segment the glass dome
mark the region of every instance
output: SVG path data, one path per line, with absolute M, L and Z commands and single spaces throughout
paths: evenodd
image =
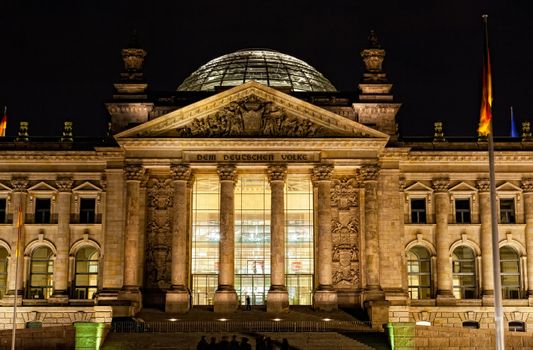
M 294 57 L 270 49 L 244 49 L 215 58 L 199 68 L 187 78 L 183 82 L 176 90 L 181 91 L 211 91 L 220 86 L 237 86 L 252 80 L 271 87 L 289 89 L 287 90 L 308 92 L 317 91 L 336 91 L 336 89 L 327 78 L 307 63 Z

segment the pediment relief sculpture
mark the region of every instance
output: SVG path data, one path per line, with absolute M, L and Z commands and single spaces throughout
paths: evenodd
M 285 109 L 271 102 L 259 98 L 254 95 L 251 95 L 231 103 L 223 108 L 203 118 L 196 118 L 190 123 L 176 129 L 176 136 L 181 137 L 316 137 L 339 136 L 340 133 L 334 133 L 307 119 L 288 114 Z

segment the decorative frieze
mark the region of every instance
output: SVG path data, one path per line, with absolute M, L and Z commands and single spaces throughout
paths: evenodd
M 22 192 L 26 191 L 27 188 L 29 183 L 27 178 L 25 177 L 14 177 L 10 182 L 13 192 Z
M 331 196 L 331 206 L 336 207 L 340 210 L 346 210 L 352 207 L 359 207 L 359 184 L 356 178 L 352 177 L 341 177 L 332 181 Z
M 450 182 L 448 178 L 438 178 L 433 180 L 432 181 L 432 186 L 435 192 L 447 192 L 449 187 L 449 184 Z
M 135 164 L 129 164 L 124 167 L 124 171 L 126 178 L 126 180 L 131 181 L 142 181 L 144 173 L 144 169 L 141 165 Z
M 236 181 L 237 172 L 236 171 L 236 167 L 233 165 L 227 164 L 223 164 L 225 165 L 219 165 L 217 168 L 217 172 L 221 181 Z
M 364 181 L 377 181 L 377 179 L 379 175 L 380 167 L 377 165 L 366 165 L 362 167 L 361 166 L 360 173 Z
M 172 178 L 175 180 L 189 181 L 191 176 L 191 169 L 189 165 L 183 164 L 177 164 L 175 165 L 171 165 L 170 170 L 171 170 Z
M 533 192 L 533 178 L 523 178 L 521 182 L 521 187 L 524 192 Z
M 287 172 L 287 167 L 284 165 L 272 165 L 267 168 L 267 174 L 269 182 L 276 181 L 285 181 Z

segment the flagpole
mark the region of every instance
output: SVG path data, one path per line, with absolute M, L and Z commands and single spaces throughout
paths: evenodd
M 17 220 L 17 237 L 15 255 L 15 277 L 14 300 L 13 312 L 12 331 L 12 336 L 11 349 L 15 350 L 16 338 L 16 316 L 17 312 L 18 290 L 19 258 L 20 252 L 19 245 L 22 229 L 22 203 L 19 203 L 19 206 Z
M 492 119 L 490 117 L 490 127 L 488 136 L 489 169 L 490 191 L 491 213 L 492 241 L 493 275 L 494 287 L 494 313 L 496 336 L 496 350 L 505 350 L 504 328 L 503 319 L 502 296 L 500 270 L 499 241 L 497 206 L 496 196 L 495 175 L 495 170 L 494 149 Z M 488 59 L 489 50 L 488 41 L 488 17 L 486 14 L 481 17 L 483 17 L 485 36 L 485 51 Z

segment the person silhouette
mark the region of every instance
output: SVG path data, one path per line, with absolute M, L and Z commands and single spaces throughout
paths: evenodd
M 238 342 L 236 338 L 237 338 L 236 335 L 232 335 L 232 340 L 230 342 L 230 350 L 240 350 L 240 347 Z
M 209 345 L 207 349 L 210 350 L 218 350 L 216 338 L 211 336 Z
M 249 295 L 247 295 L 245 296 L 246 304 L 246 310 L 251 310 L 251 299 Z
M 196 349 L 199 350 L 208 350 L 208 344 L 205 336 L 201 336 L 201 338 L 197 345 Z
M 287 338 L 283 338 L 281 346 L 281 350 L 289 350 L 289 344 Z
M 218 349 L 221 350 L 229 350 L 229 346 L 230 344 L 227 338 L 227 336 L 223 336 L 221 340 L 218 345 Z
M 251 346 L 248 342 L 249 339 L 247 337 L 243 337 L 241 340 L 240 349 L 243 350 L 252 350 Z

